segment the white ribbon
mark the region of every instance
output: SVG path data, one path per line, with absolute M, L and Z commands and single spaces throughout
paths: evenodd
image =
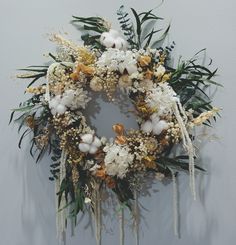
M 57 194 L 60 190 L 60 187 L 62 182 L 66 175 L 66 168 L 65 163 L 66 165 L 66 160 L 67 156 L 64 150 L 63 150 L 61 154 L 60 165 L 60 170 L 58 180 L 57 178 L 55 186 L 56 196 L 56 211 L 57 209 L 56 215 L 57 233 L 58 239 L 64 244 L 65 244 L 66 236 L 66 211 L 64 207 L 66 206 L 66 201 L 64 192 L 61 198 L 60 206 L 58 206 L 58 198 Z

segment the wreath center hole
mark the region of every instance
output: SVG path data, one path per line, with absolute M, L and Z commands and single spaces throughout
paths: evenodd
M 139 128 L 137 123 L 136 118 L 134 113 L 135 109 L 131 101 L 128 96 L 120 92 L 115 97 L 115 102 L 111 102 L 106 99 L 105 95 L 97 94 L 92 94 L 92 100 L 88 104 L 85 113 L 87 119 L 90 126 L 96 131 L 96 135 L 100 137 L 104 136 L 109 139 L 110 138 L 114 138 L 115 135 L 113 129 L 112 131 L 112 126 L 117 123 L 123 124 L 126 130 L 133 129 L 137 129 Z

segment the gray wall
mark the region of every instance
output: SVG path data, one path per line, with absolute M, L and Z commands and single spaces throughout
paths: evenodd
M 172 22 L 172 30 L 170 36 L 177 44 L 175 55 L 181 54 L 186 58 L 191 57 L 194 53 L 203 48 L 207 47 L 207 55 L 213 59 L 214 65 L 219 67 L 219 75 L 218 80 L 224 84 L 225 88 L 218 91 L 214 104 L 224 107 L 222 115 L 211 134 L 216 134 L 219 139 L 204 145 L 201 156 L 203 165 L 208 168 L 208 174 L 198 177 L 198 201 L 194 203 L 189 192 L 187 175 L 182 174 L 179 179 L 180 187 L 180 221 L 181 239 L 174 236 L 172 226 L 172 186 L 157 184 L 153 186 L 152 195 L 140 200 L 147 210 L 143 212 L 144 218 L 141 224 L 141 244 L 211 245 L 234 244 L 236 237 L 236 194 L 235 189 L 236 181 L 235 174 L 236 168 L 234 156 L 235 148 L 235 86 L 235 33 L 236 33 L 234 12 L 236 5 L 234 0 L 221 0 L 166 0 L 164 5 L 160 8 L 162 16 Z M 48 179 L 48 167 L 49 161 L 46 159 L 36 166 L 28 153 L 27 143 L 20 152 L 17 148 L 18 135 L 15 127 L 6 125 L 10 109 L 24 99 L 23 92 L 26 82 L 14 80 L 15 69 L 34 64 L 40 64 L 47 59 L 41 55 L 49 50 L 54 50 L 54 46 L 47 40 L 46 34 L 53 31 L 66 31 L 77 41 L 80 36 L 69 22 L 72 14 L 83 15 L 103 15 L 109 19 L 114 20 L 114 12 L 122 3 L 129 7 L 134 6 L 137 10 L 148 9 L 156 6 L 161 1 L 139 1 L 135 0 L 117 1 L 102 0 L 98 1 L 64 0 L 0 0 L 0 62 L 1 66 L 0 77 L 1 88 L 0 103 L 1 116 L 0 125 L 1 132 L 0 163 L 0 245 L 57 245 L 56 235 L 54 205 L 54 186 Z M 68 245 L 82 244 L 86 245 L 95 244 L 93 234 L 90 227 L 86 230 L 84 228 L 88 220 L 86 216 L 76 231 L 76 236 L 72 238 L 68 236 Z M 115 217 L 111 215 L 106 220 L 103 244 L 118 244 L 118 230 Z M 131 228 L 127 227 L 126 244 L 134 244 Z M 110 128 L 109 116 L 105 123 Z M 97 122 L 103 123 L 101 115 Z M 106 105 L 107 111 L 110 107 Z M 110 134 L 108 130 L 104 133 Z

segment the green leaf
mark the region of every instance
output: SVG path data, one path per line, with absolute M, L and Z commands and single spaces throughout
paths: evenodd
M 139 17 L 136 11 L 132 8 L 131 9 L 132 13 L 133 12 L 136 22 L 136 30 L 138 38 L 138 43 L 140 47 L 141 44 L 141 22 Z
M 162 42 L 163 42 L 168 34 L 168 33 L 170 29 L 170 23 L 160 38 L 154 42 L 151 46 L 151 48 L 155 48 L 159 46 L 160 47 Z
M 18 148 L 22 149 L 21 148 L 21 146 L 23 138 L 30 132 L 30 129 L 26 129 L 23 133 L 22 136 L 21 136 L 18 144 Z

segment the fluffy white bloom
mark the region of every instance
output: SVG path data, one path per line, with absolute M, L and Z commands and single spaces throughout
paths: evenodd
M 68 62 L 55 62 L 50 65 L 47 71 L 47 80 L 51 82 L 61 81 L 60 80 L 62 76 L 65 76 L 65 71 L 67 67 L 72 67 L 70 68 L 74 69 L 74 63 Z
M 133 52 L 129 50 L 127 51 L 121 51 L 117 49 L 108 49 L 108 50 L 104 52 L 97 62 L 98 67 L 105 68 L 111 71 L 119 71 L 123 74 L 125 70 L 130 74 L 128 75 L 130 75 L 137 72 L 138 71 L 137 66 L 136 54 Z
M 145 79 L 141 81 L 138 85 L 140 88 L 145 90 L 146 91 L 152 89 L 154 84 L 153 85 L 153 81 L 149 79 Z
M 91 203 L 91 199 L 87 197 L 85 197 L 84 202 L 86 204 L 87 204 Z
M 122 36 L 119 32 L 113 29 L 112 28 L 109 32 L 105 32 L 101 34 L 100 40 L 101 44 L 108 48 L 114 48 L 122 50 L 124 50 L 126 49 L 128 45 L 127 42 Z
M 162 133 L 162 131 L 168 128 L 168 123 L 164 120 L 160 120 L 158 114 L 154 113 L 150 118 L 150 120 L 145 121 L 141 126 L 142 131 L 146 132 L 144 133 L 149 133 L 153 132 L 153 134 L 158 135 Z
M 123 146 L 114 144 L 109 144 L 111 145 L 108 145 L 103 149 L 106 154 L 105 157 L 104 161 L 106 168 L 107 175 L 116 176 L 120 178 L 126 177 L 125 176 L 128 170 L 129 165 L 131 164 L 134 158 L 134 155 L 129 152 L 129 148 L 127 146 Z
M 175 92 L 170 85 L 167 84 L 169 83 L 162 83 L 155 87 L 153 88 L 149 91 L 145 100 L 149 107 L 153 109 L 157 110 L 157 112 L 158 116 L 165 115 L 172 112 L 173 108 L 173 105 L 179 100 Z
M 53 115 L 58 114 L 63 114 L 66 112 L 67 108 L 69 108 L 73 110 L 77 109 L 82 108 L 84 109 L 87 103 L 89 102 L 90 98 L 88 98 L 87 93 L 87 91 L 85 91 L 81 88 L 79 88 L 75 90 L 66 90 L 62 95 L 58 95 L 53 98 L 49 101 L 49 107 L 51 110 L 51 112 Z
M 95 154 L 100 146 L 101 146 L 101 142 L 99 138 L 98 137 L 93 135 L 94 134 L 85 134 L 81 136 L 81 138 L 82 142 L 79 145 L 79 150 L 82 152 L 86 152 L 84 153 L 89 152 L 91 154 Z
M 164 66 L 163 65 L 159 65 L 156 69 L 154 73 L 155 76 L 157 77 L 161 77 L 165 74 L 166 70 Z
M 90 98 L 88 96 L 88 92 L 84 90 L 81 88 L 77 88 L 74 93 L 74 95 L 73 99 L 69 106 L 67 106 L 74 110 L 77 109 L 81 108 L 85 109 L 85 107 L 90 100 Z M 73 94 L 69 95 L 72 96 Z

